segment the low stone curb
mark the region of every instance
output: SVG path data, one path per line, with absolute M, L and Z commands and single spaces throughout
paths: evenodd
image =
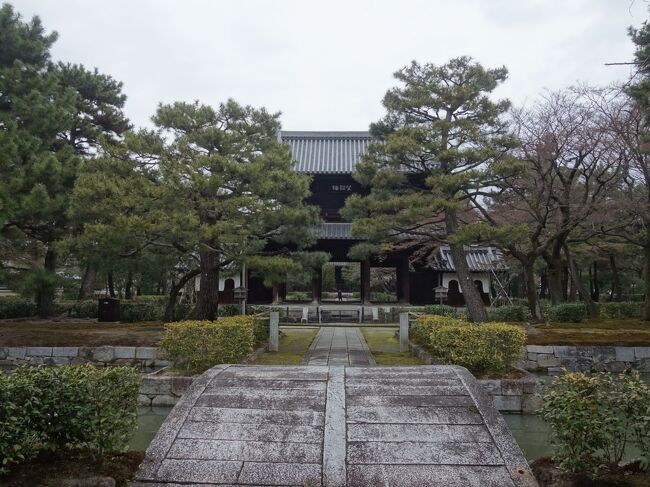
M 0 347 L 0 366 L 9 367 L 16 367 L 22 365 L 36 366 L 41 365 L 76 365 L 89 363 L 99 366 L 124 366 L 128 365 L 146 368 L 162 368 L 170 365 L 164 350 L 154 347 L 118 346 L 99 346 L 97 347 Z

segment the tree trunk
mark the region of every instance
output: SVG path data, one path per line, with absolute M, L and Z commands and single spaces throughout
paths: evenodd
M 586 291 L 582 283 L 574 260 L 566 244 L 563 246 L 569 269 L 569 273 L 572 281 L 579 292 L 587 308 L 587 311 L 590 319 L 597 319 L 599 314 L 598 307 L 592 299 L 590 293 Z
M 610 254 L 609 257 L 610 266 L 612 274 L 612 286 L 611 299 L 618 302 L 621 301 L 621 285 L 619 273 L 614 254 Z
M 78 296 L 78 300 L 84 300 L 93 299 L 95 294 L 95 285 L 97 274 L 97 270 L 95 266 L 90 263 L 86 265 L 84 274 L 80 288 Z
M 199 251 L 200 261 L 200 287 L 195 307 L 192 314 L 195 319 L 204 320 L 215 320 L 218 315 L 218 307 L 219 263 L 218 254 L 208 249 L 203 249 Z
M 551 304 L 555 305 L 559 304 L 563 301 L 562 280 L 563 265 L 560 252 L 561 248 L 554 246 L 551 255 L 544 256 L 548 268 L 547 272 L 549 292 Z
M 272 284 L 272 304 L 276 305 L 281 303 L 282 301 L 280 297 L 280 295 L 281 283 L 274 281 Z
M 573 302 L 577 301 L 578 295 L 578 290 L 575 283 L 573 279 L 570 279 L 569 288 L 569 293 L 567 301 L 569 302 Z
M 47 318 L 52 316 L 54 312 L 54 297 L 56 284 L 56 265 L 57 257 L 55 251 L 49 247 L 46 253 L 44 261 L 44 267 L 45 273 L 41 278 L 36 291 L 36 299 L 37 313 L 40 318 Z
M 125 299 L 132 299 L 133 275 L 132 271 L 130 270 L 128 271 L 127 280 L 125 286 Z
M 471 322 L 487 322 L 487 315 L 483 301 L 480 294 L 473 281 L 466 258 L 466 255 L 463 244 L 454 243 L 450 243 L 450 247 L 460 287 L 464 297 L 469 316 Z M 448 235 L 453 235 L 458 228 L 458 223 L 456 214 L 454 210 L 446 210 L 445 221 Z
M 535 278 L 534 264 L 534 260 L 528 261 L 521 262 L 525 281 L 526 295 L 531 313 L 533 323 L 544 323 L 544 317 L 540 306 Z
M 562 302 L 566 302 L 568 299 L 568 289 L 570 280 L 568 267 L 565 263 L 562 266 L 562 279 L 561 283 L 562 295 Z
M 598 276 L 598 268 L 597 263 L 595 260 L 593 263 L 592 286 L 592 300 L 595 302 L 599 302 L 600 294 L 600 288 Z
M 200 274 L 201 269 L 197 268 L 188 272 L 181 277 L 178 283 L 171 282 L 170 292 L 168 296 L 168 300 L 166 305 L 164 317 L 165 321 L 175 321 L 175 310 L 178 299 L 178 295 L 185 286 L 189 280 Z
M 113 273 L 112 271 L 109 271 L 107 275 L 107 283 L 109 292 L 109 296 L 114 298 L 116 297 Z
M 650 232 L 646 232 L 646 239 L 645 246 L 643 249 L 645 260 L 643 267 L 643 279 L 645 279 L 645 299 L 643 309 L 643 317 L 644 321 L 650 321 Z
M 540 278 L 540 287 L 539 298 L 542 299 L 546 299 L 548 294 L 548 279 L 547 274 L 546 272 L 542 272 Z M 526 278 L 525 273 L 523 278 L 524 282 L 526 282 Z

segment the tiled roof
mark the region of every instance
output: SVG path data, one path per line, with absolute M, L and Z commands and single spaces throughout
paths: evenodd
M 335 223 L 323 223 L 319 233 L 318 231 L 317 239 L 328 240 L 332 239 L 337 240 L 360 240 L 358 237 L 356 238 L 352 236 L 351 228 L 352 224 L 350 223 L 337 222 Z
M 506 270 L 507 266 L 502 253 L 496 247 L 474 246 L 466 247 L 466 258 L 471 272 L 477 272 L 495 270 Z M 434 270 L 450 272 L 454 272 L 455 268 L 452 255 L 449 246 L 443 244 L 439 249 L 434 260 L 430 265 Z
M 320 132 L 298 131 L 280 131 L 280 140 L 290 145 L 296 171 L 313 174 L 352 174 L 357 163 L 369 144 L 373 139 L 368 132 Z

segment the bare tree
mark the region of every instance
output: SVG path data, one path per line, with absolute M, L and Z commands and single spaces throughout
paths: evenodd
M 589 94 L 591 89 L 581 88 L 546 93 L 531 109 L 521 109 L 513 112 L 513 128 L 520 141 L 520 147 L 513 153 L 514 161 L 496 163 L 492 168 L 497 184 L 489 190 L 476 190 L 471 193 L 472 201 L 492 229 L 483 232 L 521 263 L 527 287 L 527 295 L 534 321 L 543 321 L 539 305 L 534 267 L 538 257 L 547 261 L 549 286 L 554 302 L 560 302 L 562 294 L 562 253 L 566 251 L 568 240 L 577 227 L 597 213 L 607 199 L 608 190 L 620 180 L 623 165 L 620 153 L 612 148 L 612 135 L 605 120 L 596 109 Z M 597 306 L 582 292 L 591 316 L 597 316 Z M 578 286 L 577 277 L 573 271 L 574 282 Z

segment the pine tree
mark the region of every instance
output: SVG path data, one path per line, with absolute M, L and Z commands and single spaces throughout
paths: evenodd
M 51 62 L 49 49 L 57 37 L 55 33 L 46 34 L 38 18 L 25 23 L 10 5 L 5 4 L 0 10 L 0 153 L 4 154 L 0 161 L 0 230 L 4 236 L 23 238 L 38 242 L 43 254 L 43 260 L 24 276 L 23 285 L 35 294 L 39 316 L 47 317 L 53 312 L 54 291 L 57 286 L 57 259 L 56 244 L 72 230 L 67 216 L 71 193 L 83 156 L 97 152 L 100 137 L 118 137 L 128 125 L 121 111 L 125 97 L 121 93 L 121 84 L 96 72 L 87 72 L 82 66 L 56 65 Z
M 383 100 L 387 113 L 381 121 L 371 126 L 371 133 L 379 139 L 369 147 L 367 154 L 358 165 L 355 178 L 372 189 L 368 197 L 353 196 L 347 200 L 344 215 L 353 220 L 353 231 L 370 239 L 357 248 L 356 253 L 374 252 L 390 241 L 393 249 L 405 240 L 412 239 L 424 246 L 447 239 L 450 245 L 457 273 L 472 322 L 486 321 L 486 314 L 479 292 L 475 287 L 468 267 L 463 243 L 455 238 L 467 215 L 467 202 L 464 190 L 468 187 L 478 187 L 487 183 L 484 168 L 486 163 L 500 157 L 513 143 L 501 116 L 508 110 L 510 103 L 505 100 L 494 102 L 488 96 L 507 76 L 506 68 L 486 69 L 467 57 L 460 57 L 440 66 L 429 64 L 421 65 L 415 62 L 395 73 L 395 77 L 401 84 L 387 92 Z

